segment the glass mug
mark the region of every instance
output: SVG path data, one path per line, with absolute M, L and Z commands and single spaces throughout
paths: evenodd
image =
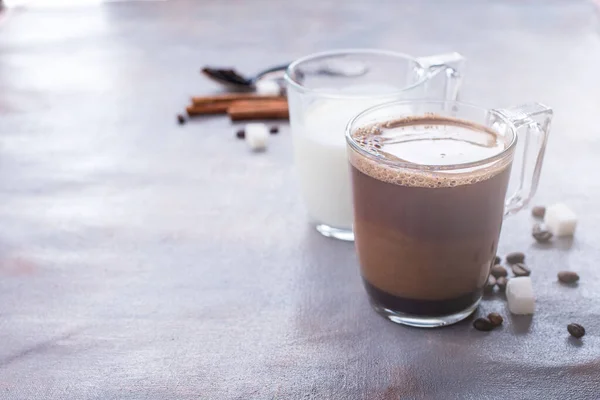
M 364 285 L 375 310 L 393 322 L 419 327 L 436 327 L 455 323 L 469 316 L 478 306 L 496 253 L 503 217 L 521 210 L 536 192 L 552 116 L 552 110 L 538 103 L 507 109 L 486 109 L 455 101 L 406 101 L 388 103 L 368 109 L 351 120 L 346 131 L 353 194 L 355 243 Z M 516 190 L 507 197 L 509 179 Z
M 295 166 L 299 176 L 301 193 L 311 221 L 322 235 L 343 240 L 353 240 L 352 223 L 353 214 L 344 133 L 348 121 L 361 111 L 371 106 L 394 100 L 422 98 L 456 99 L 461 80 L 461 71 L 464 59 L 456 53 L 419 58 L 415 58 L 396 52 L 366 49 L 333 51 L 306 56 L 290 64 L 285 76 L 293 141 Z

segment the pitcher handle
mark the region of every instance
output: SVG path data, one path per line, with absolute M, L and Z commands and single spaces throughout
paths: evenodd
M 549 107 L 539 103 L 533 103 L 506 109 L 496 109 L 491 112 L 502 117 L 517 136 L 517 150 L 513 164 L 513 168 L 517 167 L 518 181 L 516 191 L 508 196 L 505 205 L 505 216 L 516 213 L 527 205 L 536 192 L 538 185 L 551 123 L 553 112 Z
M 425 90 L 428 97 L 440 98 L 440 96 L 435 94 L 435 88 L 437 87 L 438 77 L 443 77 L 443 91 L 441 94 L 445 100 L 458 100 L 466 60 L 463 56 L 456 52 L 442 54 L 417 58 L 418 63 L 421 65 L 421 71 L 417 72 L 422 76 L 427 77 Z

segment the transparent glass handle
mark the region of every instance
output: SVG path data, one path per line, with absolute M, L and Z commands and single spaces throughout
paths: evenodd
M 458 100 L 459 92 L 464 72 L 464 68 L 466 59 L 457 52 L 436 55 L 417 58 L 418 61 L 422 68 L 419 74 L 427 77 L 426 86 L 425 90 L 427 97 L 439 99 L 452 100 Z
M 515 192 L 509 195 L 505 204 L 505 216 L 516 213 L 527 205 L 537 190 L 552 118 L 554 112 L 548 107 L 538 102 L 506 109 L 493 110 L 493 112 L 502 116 L 504 120 L 508 120 L 509 126 L 517 136 L 517 148 L 513 163 L 513 175 L 510 179 L 517 179 Z

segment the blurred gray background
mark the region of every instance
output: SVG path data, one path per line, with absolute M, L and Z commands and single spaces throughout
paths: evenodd
M 0 13 L 0 398 L 15 399 L 542 399 L 596 399 L 600 385 L 600 276 L 596 264 L 600 256 L 598 155 L 600 151 L 600 30 L 596 3 L 581 0 L 377 1 L 193 1 L 51 2 L 14 2 Z M 501 239 L 501 253 L 523 249 L 528 255 L 539 307 L 534 317 L 508 318 L 502 329 L 486 334 L 472 330 L 470 322 L 428 332 L 393 325 L 369 309 L 352 245 L 322 238 L 307 225 L 292 166 L 289 128 L 284 124 L 265 154 L 252 154 L 234 136 L 235 128 L 223 117 L 194 120 L 182 127 L 174 121 L 191 97 L 220 90 L 197 73 L 203 65 L 232 66 L 248 74 L 316 51 L 350 47 L 386 48 L 419 56 L 456 50 L 469 59 L 462 99 L 491 108 L 539 100 L 555 109 L 555 117 L 536 203 L 567 202 L 582 218 L 575 239 L 539 247 L 530 238 L 531 217 L 525 212 L 506 220 Z M 583 278 L 576 289 L 557 285 L 556 272 L 563 269 L 577 270 Z M 569 340 L 565 326 L 575 320 L 589 331 L 581 342 Z M 501 296 L 485 300 L 479 314 L 497 310 L 507 316 Z

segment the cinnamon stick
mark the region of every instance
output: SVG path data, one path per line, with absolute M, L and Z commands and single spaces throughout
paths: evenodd
M 226 113 L 228 108 L 230 104 L 224 102 L 222 103 L 210 103 L 195 105 L 193 105 L 186 107 L 187 114 L 190 116 L 206 115 L 217 114 L 222 114 Z
M 262 101 L 253 100 L 249 101 L 236 101 L 231 104 L 227 111 L 232 121 L 253 120 L 258 120 L 262 119 L 266 120 L 281 119 L 288 119 L 289 117 L 288 105 L 287 100 L 268 100 Z
M 251 100 L 261 101 L 266 100 L 283 100 L 286 98 L 283 96 L 265 96 L 259 95 L 252 93 L 227 93 L 223 94 L 220 94 L 208 96 L 196 96 L 192 97 L 192 105 L 202 105 L 216 103 L 223 103 L 229 105 L 233 102 L 237 101 L 246 100 L 250 101 Z

